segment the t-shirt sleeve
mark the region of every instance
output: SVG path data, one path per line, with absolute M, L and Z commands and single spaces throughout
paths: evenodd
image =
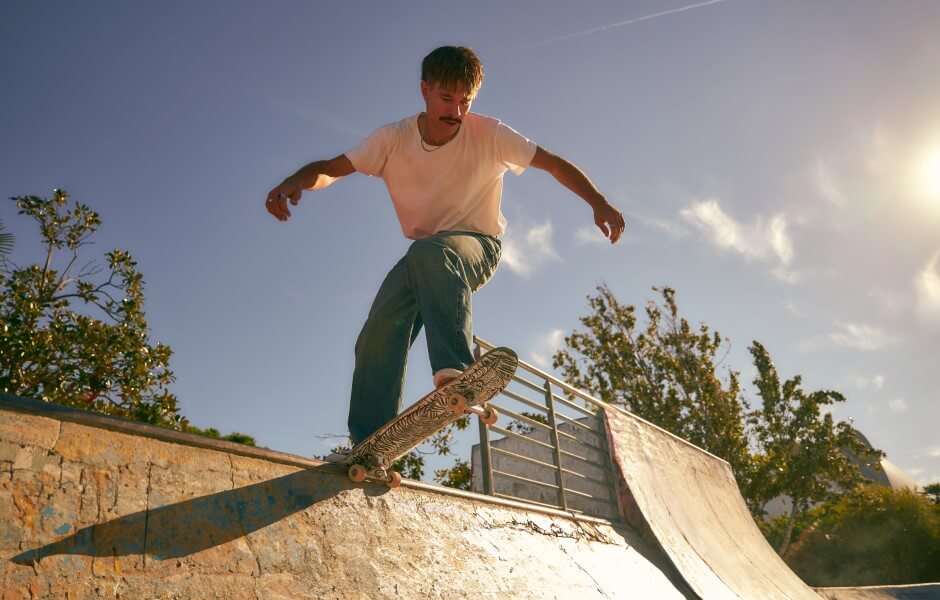
M 536 144 L 505 124 L 499 122 L 496 135 L 498 160 L 516 175 L 521 174 L 533 159 L 537 148 Z
M 371 176 L 381 177 L 391 149 L 394 132 L 392 126 L 387 125 L 377 129 L 357 145 L 345 153 L 347 157 L 358 172 Z

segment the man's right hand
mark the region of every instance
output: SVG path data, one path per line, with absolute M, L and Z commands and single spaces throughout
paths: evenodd
M 280 221 L 285 221 L 289 219 L 291 214 L 286 201 L 289 199 L 291 204 L 295 206 L 299 203 L 303 189 L 297 184 L 286 180 L 271 190 L 267 196 L 265 203 L 267 211 Z

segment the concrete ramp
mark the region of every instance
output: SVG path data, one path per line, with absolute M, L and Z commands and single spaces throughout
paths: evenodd
M 352 484 L 337 467 L 300 457 L 191 435 L 0 394 L 0 595 L 1 599 L 169 598 L 238 600 L 436 598 L 602 599 L 625 598 L 678 599 L 694 597 L 661 554 L 626 525 L 529 507 L 410 481 L 393 492 L 382 486 Z
M 650 540 L 658 544 L 697 595 L 706 599 L 820 599 L 818 595 L 798 578 L 770 547 L 754 522 L 741 496 L 728 463 L 633 415 L 611 408 L 605 414 L 612 457 L 619 480 L 621 510 L 628 522 Z

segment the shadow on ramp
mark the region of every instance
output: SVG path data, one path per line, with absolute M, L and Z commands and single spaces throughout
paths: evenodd
M 256 531 L 335 496 L 344 489 L 348 489 L 349 483 L 336 476 L 338 472 L 334 465 L 323 465 L 236 489 L 216 493 L 127 515 L 110 521 L 85 527 L 64 539 L 14 556 L 11 561 L 25 566 L 51 555 L 81 555 L 96 557 L 147 555 L 160 560 L 182 557 L 223 544 Z M 374 495 L 388 492 L 386 488 L 367 486 L 364 490 Z

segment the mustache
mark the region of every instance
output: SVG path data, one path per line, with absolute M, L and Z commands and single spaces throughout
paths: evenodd
M 441 117 L 440 120 L 442 121 L 460 124 L 461 122 L 462 124 L 462 119 L 458 118 L 453 118 Z

